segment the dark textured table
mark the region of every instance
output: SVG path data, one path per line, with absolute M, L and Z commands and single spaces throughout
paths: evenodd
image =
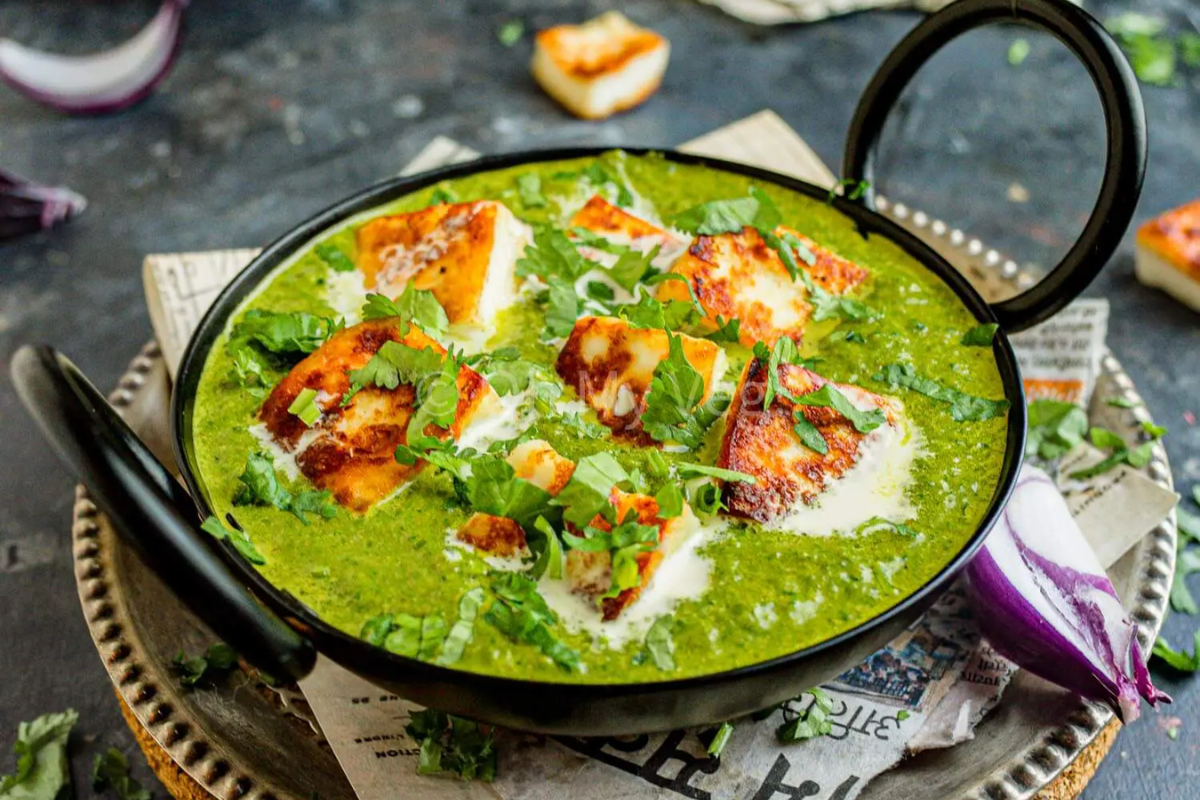
M 59 230 L 0 245 L 0 579 L 0 749 L 7 753 L 18 721 L 73 705 L 81 714 L 74 752 L 76 786 L 84 796 L 91 753 L 106 745 L 132 746 L 80 614 L 72 576 L 68 526 L 73 483 L 28 424 L 7 377 L 7 360 L 21 342 L 52 342 L 78 361 L 100 385 L 109 386 L 150 333 L 139 271 L 145 253 L 261 245 L 340 196 L 395 172 L 435 134 L 447 134 L 486 153 L 573 143 L 672 145 L 766 107 L 774 108 L 835 166 L 857 95 L 884 54 L 919 18 L 912 13 L 873 13 L 785 29 L 759 29 L 682 0 L 638 0 L 622 6 L 631 17 L 666 34 L 674 46 L 664 89 L 642 109 L 603 123 L 569 119 L 527 77 L 528 38 L 506 50 L 493 34 L 500 22 L 519 16 L 531 28 L 588 17 L 608 4 L 570 1 L 206 0 L 193 4 L 182 59 L 159 93 L 129 112 L 98 119 L 67 118 L 35 106 L 0 86 L 0 166 L 75 188 L 92 201 L 85 214 Z M 1099 108 L 1083 71 L 1051 40 L 996 27 L 951 46 L 930 65 L 900 111 L 887 145 L 883 191 L 973 232 L 1021 260 L 1044 265 L 1063 252 L 1094 199 L 1103 147 Z M 1109 344 L 1139 385 L 1156 419 L 1172 428 L 1166 442 L 1181 492 L 1200 479 L 1200 432 L 1184 415 L 1200 409 L 1200 317 L 1134 281 L 1131 238 L 1089 292 L 1113 304 Z M 1200 683 L 1158 672 L 1157 679 L 1177 700 L 1163 715 L 1148 714 L 1123 734 L 1084 797 L 1133 800 L 1195 797 L 1200 776 Z M 1145 90 L 1151 133 L 1150 167 L 1138 219 L 1200 194 L 1200 93 L 1194 72 L 1172 88 Z M 6 0 L 0 7 L 0 35 L 70 52 L 86 52 L 124 38 L 152 14 L 152 0 Z M 1007 65 L 1006 46 L 1018 34 L 1030 38 L 1033 53 L 1019 68 Z M 1165 628 L 1175 643 L 1188 641 L 1199 620 L 1176 616 Z M 1088 0 L 1102 16 L 1137 4 Z M 1177 741 L 1166 737 L 1166 713 L 1184 719 Z

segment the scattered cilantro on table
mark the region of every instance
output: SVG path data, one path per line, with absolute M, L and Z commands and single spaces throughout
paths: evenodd
M 719 758 L 729 741 L 733 732 L 734 728 L 733 724 L 729 722 L 723 722 L 718 728 L 709 742 L 706 751 L 709 756 L 713 758 Z
M 171 670 L 179 677 L 180 685 L 189 688 L 210 686 L 236 668 L 238 663 L 238 655 L 228 644 L 216 643 L 207 648 L 204 655 L 188 657 L 181 649 L 171 661 Z
M 525 31 L 525 25 L 523 21 L 519 19 L 511 19 L 505 21 L 497 28 L 496 33 L 497 39 L 502 46 L 506 48 L 510 48 L 514 46 L 523 38 Z
M 785 721 L 777 730 L 777 738 L 782 743 L 790 743 L 819 737 L 831 733 L 832 727 L 829 717 L 832 707 L 832 699 L 821 688 L 813 688 L 807 692 L 811 697 L 810 703 L 804 708 L 798 711 L 792 709 L 790 703 L 783 706 Z
M 1172 668 L 1180 672 L 1193 673 L 1200 670 L 1200 629 L 1193 636 L 1193 649 L 1191 653 L 1184 651 L 1177 651 L 1161 636 L 1156 639 L 1152 651 L 1152 656 L 1162 661 Z
M 78 721 L 78 714 L 71 708 L 63 712 L 47 714 L 30 721 L 19 723 L 14 749 L 17 758 L 16 770 L 13 774 L 0 776 L 0 798 L 7 800 L 54 800 L 65 790 L 69 791 L 69 765 L 67 749 L 70 732 Z
M 419 745 L 420 751 L 417 772 L 423 775 L 451 775 L 467 780 L 493 781 L 496 775 L 496 752 L 494 746 L 494 733 L 475 722 L 434 710 L 413 711 L 404 731 Z
M 103 792 L 112 789 L 120 800 L 150 800 L 153 794 L 129 774 L 129 760 L 118 748 L 110 747 L 105 752 L 96 754 L 94 759 L 91 780 L 92 789 L 96 792 Z

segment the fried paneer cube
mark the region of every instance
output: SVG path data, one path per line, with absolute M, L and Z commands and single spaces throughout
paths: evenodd
M 587 119 L 599 119 L 640 104 L 659 87 L 669 59 L 669 44 L 665 38 L 654 32 L 635 25 L 618 11 L 609 11 L 581 25 L 560 25 L 539 32 L 536 37 L 531 70 L 536 81 L 548 94 L 576 116 Z
M 617 317 L 589 317 L 578 319 L 556 362 L 556 369 L 567 385 L 573 387 L 580 398 L 595 410 L 600 421 L 618 434 L 635 439 L 642 437 L 641 419 L 655 369 L 669 354 L 668 334 L 663 329 L 637 329 Z M 681 340 L 685 358 L 705 381 L 704 403 L 708 400 L 726 365 L 725 352 L 713 342 L 677 333 Z
M 1145 285 L 1161 289 L 1195 310 L 1200 311 L 1200 200 L 1196 200 L 1149 220 L 1138 229 L 1136 237 L 1136 274 L 1139 281 Z
M 385 343 L 392 340 L 416 349 L 429 348 L 440 354 L 446 351 L 414 325 L 402 336 L 398 318 L 387 318 L 364 322 L 340 331 L 295 366 L 267 397 L 259 416 L 272 438 L 282 450 L 294 454 L 299 471 L 319 488 L 331 491 L 338 504 L 362 513 L 394 492 L 424 466 L 422 460 L 409 467 L 398 463 L 394 456 L 396 447 L 407 442 L 406 428 L 415 409 L 415 387 L 401 383 L 394 391 L 376 386 L 361 387 L 343 406 L 341 401 L 351 387 L 348 372 L 363 367 Z M 456 437 L 494 391 L 478 373 L 463 365 L 457 375 L 458 399 L 454 422 L 449 431 L 430 425 L 425 433 L 443 438 Z M 287 410 L 303 389 L 314 389 L 321 415 L 311 427 Z
M 575 468 L 575 462 L 561 456 L 545 440 L 531 440 L 522 443 L 512 450 L 506 460 L 513 469 L 516 477 L 526 480 L 553 495 L 557 495 L 571 478 Z M 488 555 L 503 557 L 512 557 L 526 552 L 527 543 L 524 531 L 513 519 L 475 512 L 455 535 L 459 540 Z
M 566 577 L 573 592 L 598 600 L 604 621 L 612 621 L 640 597 L 664 559 L 677 549 L 680 544 L 699 528 L 699 521 L 688 504 L 684 502 L 682 514 L 668 520 L 659 517 L 659 506 L 654 498 L 643 494 L 627 493 L 615 488 L 608 499 L 616 510 L 616 518 L 620 523 L 634 518 L 639 524 L 658 527 L 657 541 L 651 549 L 637 554 L 638 584 L 623 590 L 613 597 L 601 597 L 610 590 L 612 582 L 612 557 L 609 551 L 596 551 L 568 550 L 566 557 Z M 610 532 L 613 528 L 600 514 L 591 521 L 591 527 Z
M 357 262 L 369 290 L 396 298 L 410 282 L 418 289 L 431 291 L 447 313 L 450 322 L 483 326 L 491 323 L 496 313 L 511 304 L 516 294 L 515 264 L 530 239 L 530 231 L 500 202 L 485 200 L 464 203 L 439 204 L 414 212 L 381 217 L 369 221 L 356 231 Z
M 581 228 L 601 236 L 615 243 L 629 246 L 643 254 L 657 246 L 661 249 L 653 262 L 660 269 L 667 269 L 688 246 L 688 240 L 677 233 L 664 229 L 609 202 L 601 195 L 595 195 L 573 215 L 570 224 L 572 228 Z M 590 259 L 607 264 L 616 261 L 617 257 L 588 246 L 580 246 L 580 252 Z
M 782 395 L 776 395 L 769 409 L 763 409 L 768 367 L 759 359 L 749 360 L 729 411 L 717 466 L 754 476 L 756 483 L 726 482 L 722 499 L 731 514 L 766 523 L 790 511 L 799 503 L 810 504 L 858 461 L 859 448 L 867 435 L 857 431 L 849 420 L 833 408 L 801 406 L 804 417 L 817 428 L 828 450 L 823 455 L 805 446 L 794 431 L 796 406 Z M 797 365 L 782 364 L 778 372 L 780 384 L 794 396 L 806 395 L 830 383 L 860 409 L 878 408 L 884 412 L 889 426 L 900 426 L 902 410 L 897 402 L 851 385 L 830 382 L 814 372 Z
M 803 281 L 793 281 L 778 254 L 754 228 L 746 227 L 739 234 L 699 235 L 670 269 L 687 280 L 705 312 L 705 323 L 715 329 L 718 317 L 740 320 L 740 342 L 748 347 L 761 340 L 769 346 L 782 337 L 789 337 L 799 344 L 813 311 Z M 843 294 L 860 285 L 867 277 L 866 270 L 834 254 L 794 231 L 780 227 L 775 235 L 791 234 L 807 246 L 816 257 L 815 264 L 807 268 L 815 284 L 832 293 Z M 656 296 L 661 300 L 689 300 L 688 288 L 677 281 L 667 281 L 660 285 Z

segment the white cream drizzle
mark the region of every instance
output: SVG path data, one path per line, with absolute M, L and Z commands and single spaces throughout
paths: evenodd
M 537 416 L 534 410 L 532 388 L 522 392 L 503 396 L 492 393 L 488 394 L 456 442 L 456 449 L 460 451 L 471 448 L 482 452 L 494 442 L 515 439 L 536 422 Z

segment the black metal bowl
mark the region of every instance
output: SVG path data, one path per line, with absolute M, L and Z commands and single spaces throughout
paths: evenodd
M 538 151 L 493 157 L 412 177 L 388 180 L 341 202 L 299 226 L 266 248 L 221 294 L 201 322 L 183 357 L 173 398 L 175 452 L 188 492 L 145 448 L 74 365 L 49 347 L 25 347 L 14 357 L 13 374 L 21 399 L 62 458 L 77 472 L 119 529 L 185 602 L 252 663 L 273 676 L 299 678 L 310 672 L 318 652 L 377 684 L 411 700 L 449 712 L 515 728 L 555 734 L 617 735 L 712 723 L 776 704 L 845 670 L 891 640 L 929 606 L 976 552 L 1008 497 L 1021 464 L 1026 431 L 1025 405 L 1019 371 L 1007 335 L 1051 316 L 1084 290 L 1116 248 L 1130 221 L 1143 178 L 1146 156 L 1145 121 L 1136 82 L 1118 47 L 1094 18 L 1063 0 L 963 0 L 922 22 L 888 57 L 863 95 L 850 130 L 843 170 L 850 181 L 871 181 L 874 149 L 887 114 L 912 76 L 933 53 L 961 32 L 985 23 L 1008 20 L 1047 30 L 1064 42 L 1086 65 L 1103 100 L 1108 136 L 1105 178 L 1090 220 L 1064 259 L 1037 287 L 1001 303 L 990 306 L 950 264 L 919 240 L 874 210 L 870 188 L 856 201 L 834 199 L 835 207 L 854 221 L 861 232 L 890 239 L 939 277 L 981 323 L 997 322 L 1002 327 L 992 346 L 1011 407 L 1003 471 L 982 522 L 964 547 L 923 587 L 881 614 L 827 640 L 774 659 L 710 675 L 647 683 L 581 684 L 486 676 L 395 655 L 328 625 L 292 595 L 269 582 L 231 549 L 197 530 L 197 519 L 210 513 L 196 466 L 191 432 L 196 390 L 208 353 L 239 305 L 273 270 L 324 231 L 353 216 L 440 181 L 511 166 L 600 154 L 601 148 Z M 825 198 L 828 190 L 765 170 L 668 150 L 655 150 L 670 160 L 736 173 L 817 198 Z

